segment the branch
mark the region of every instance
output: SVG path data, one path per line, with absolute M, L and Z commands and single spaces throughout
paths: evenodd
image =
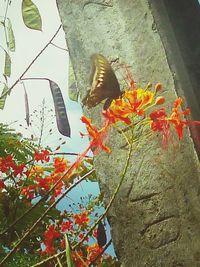
M 25 70 L 20 76 L 9 89 L 5 93 L 1 95 L 0 99 L 1 99 L 9 93 L 10 93 L 13 88 L 20 82 L 23 77 L 35 62 L 39 57 L 46 49 L 51 43 L 56 36 L 60 30 L 62 26 L 61 24 L 55 33 L 49 41 L 44 47 L 31 62 Z

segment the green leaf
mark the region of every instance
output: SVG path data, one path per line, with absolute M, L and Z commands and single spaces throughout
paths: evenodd
M 4 71 L 4 75 L 8 77 L 10 77 L 11 73 L 11 59 L 8 53 L 5 51 L 5 60 Z
M 15 41 L 14 34 L 12 29 L 12 25 L 10 20 L 8 17 L 8 43 L 10 51 L 14 52 L 15 50 Z
M 4 109 L 5 103 L 7 96 L 8 94 L 9 96 L 10 91 L 7 85 L 5 83 L 5 85 L 2 92 L 0 99 L 0 109 Z
M 23 0 L 22 3 L 22 12 L 23 20 L 26 26 L 31 29 L 38 30 L 42 31 L 42 22 L 40 14 L 38 9 L 36 5 L 30 0 Z
M 65 237 L 66 251 L 67 262 L 67 266 L 70 267 L 75 267 L 74 263 L 73 262 L 71 250 L 69 242 L 66 234 L 64 235 Z
M 69 83 L 68 95 L 70 99 L 70 100 L 78 102 L 78 98 L 79 94 L 78 91 L 77 84 L 73 68 L 71 62 L 69 64 L 69 79 L 68 83 Z

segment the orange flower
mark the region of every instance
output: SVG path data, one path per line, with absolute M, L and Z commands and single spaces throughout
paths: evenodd
M 44 170 L 42 166 L 36 165 L 37 166 L 33 166 L 30 171 L 29 176 L 30 177 L 37 175 L 38 176 L 42 176 L 44 174 Z
M 126 104 L 124 100 L 120 99 L 115 99 L 111 105 L 111 107 L 103 111 L 102 114 L 106 119 L 107 123 L 110 125 L 110 124 L 114 124 L 118 121 L 122 121 L 127 124 L 131 124 L 131 121 L 129 117 L 127 116 L 129 116 L 131 112 L 129 107 Z
M 74 215 L 75 223 L 81 226 L 81 225 L 88 224 L 90 220 L 89 215 L 88 217 L 88 212 L 86 211 L 79 214 L 76 214 Z
M 133 115 L 132 114 L 136 113 L 139 117 L 144 115 L 144 108 L 145 108 L 152 103 L 155 94 L 149 90 L 145 91 L 144 89 L 140 88 L 138 89 L 130 90 L 126 90 L 123 95 L 122 98 L 116 99 L 114 99 L 110 107 L 110 108 L 105 111 L 103 111 L 103 116 L 108 120 L 111 125 L 111 123 L 115 123 L 118 121 L 122 121 L 126 123 L 127 124 L 131 124 L 131 120 L 129 117 Z
M 67 167 L 67 160 L 66 160 L 63 158 L 58 158 L 58 157 L 54 159 L 54 161 L 53 165 L 55 169 L 54 170 L 55 173 L 64 173 L 62 172 L 66 171 Z
M 186 116 L 190 114 L 190 110 L 188 109 L 183 110 L 185 111 L 179 111 L 179 109 L 183 101 L 180 97 L 174 101 L 174 108 L 172 109 L 172 113 L 169 119 L 169 121 L 173 124 L 178 135 L 179 139 L 182 139 L 183 135 L 183 130 L 186 125 L 190 123 L 185 120 L 183 120 L 184 116 Z
M 108 153 L 112 152 L 111 151 L 110 148 L 104 145 L 103 142 L 105 138 L 107 135 L 108 127 L 109 125 L 107 124 L 99 130 L 99 129 L 92 125 L 91 121 L 92 120 L 84 116 L 82 116 L 81 121 L 86 124 L 86 129 L 87 127 L 88 134 L 91 138 L 90 144 L 90 148 L 93 149 L 94 154 L 98 149 L 101 149 Z M 82 137 L 83 136 L 85 135 L 81 133 Z
M 87 252 L 87 256 L 88 262 L 91 262 L 102 252 L 103 248 L 99 247 L 99 246 L 98 244 L 94 244 L 89 246 L 88 245 Z

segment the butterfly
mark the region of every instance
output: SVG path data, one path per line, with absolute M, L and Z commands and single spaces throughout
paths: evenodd
M 120 86 L 117 79 L 115 74 L 110 64 L 106 58 L 103 55 L 99 54 L 93 54 L 91 57 L 92 68 L 91 69 L 91 75 L 90 80 L 91 88 L 87 93 L 86 97 L 83 99 L 82 103 L 89 108 L 95 107 L 97 105 L 106 99 L 105 103 L 103 108 L 106 109 L 109 107 L 113 99 L 115 99 L 121 96 L 123 94 L 120 90 Z

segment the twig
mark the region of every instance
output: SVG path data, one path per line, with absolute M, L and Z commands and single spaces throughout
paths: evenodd
M 51 46 L 52 45 L 61 50 L 63 50 L 67 52 L 68 52 L 68 49 L 67 48 L 63 48 L 51 42 Z
M 53 156 L 56 155 L 64 155 L 75 156 L 79 156 L 79 154 L 78 153 L 70 152 L 57 152 L 49 154 Z M 93 157 L 86 155 L 83 157 L 87 158 L 92 159 Z
M 31 62 L 25 70 L 20 76 L 13 84 L 5 93 L 1 95 L 0 99 L 1 99 L 6 95 L 11 92 L 12 89 L 20 82 L 23 77 L 35 62 L 39 57 L 46 49 L 51 43 L 56 36 L 60 30 L 62 26 L 63 25 L 60 25 L 56 32 L 54 34 L 49 41 L 37 55 Z

